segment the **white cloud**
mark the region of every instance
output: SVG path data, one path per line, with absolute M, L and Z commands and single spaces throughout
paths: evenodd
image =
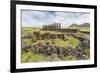
M 61 12 L 47 11 L 29 11 L 26 10 L 22 11 L 22 27 L 42 27 L 43 24 L 50 24 L 55 22 L 59 22 L 62 23 L 62 27 L 66 27 L 74 23 L 78 24 L 89 23 L 90 21 L 90 14 L 88 13 L 80 13 L 76 12 L 78 13 L 74 12 Z

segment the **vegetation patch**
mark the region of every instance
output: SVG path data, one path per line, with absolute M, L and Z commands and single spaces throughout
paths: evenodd
M 77 54 L 78 50 L 76 49 L 75 48 L 79 46 L 80 49 L 82 47 L 78 44 L 82 42 L 77 38 L 76 39 L 73 35 L 67 34 L 65 31 L 65 33 L 54 31 L 46 31 L 45 29 L 45 31 L 38 28 L 34 28 L 28 27 L 29 28 L 24 27 L 26 28 L 22 28 L 22 33 L 21 35 L 22 37 L 26 36 L 26 37 L 22 39 L 22 43 L 23 42 L 26 44 L 23 46 L 31 46 L 37 45 L 35 44 L 40 44 L 48 46 L 50 44 L 51 47 L 54 46 L 62 48 L 65 52 L 66 48 L 67 50 L 70 49 L 70 51 L 68 53 L 72 50 L 74 50 L 75 52 L 75 49 Z M 27 51 L 27 48 L 23 49 L 22 47 L 21 56 L 21 61 L 22 63 L 37 62 L 53 61 L 58 61 L 63 60 L 67 61 L 72 60 L 70 61 L 77 60 L 77 58 L 73 55 L 63 55 L 63 52 L 61 49 L 59 53 L 64 56 L 62 56 L 62 58 L 58 56 L 61 56 L 56 53 L 51 54 L 47 55 L 40 53 L 36 53 L 30 52 L 34 49 L 32 46 L 32 49 L 30 48 L 28 49 L 31 49 L 30 51 Z M 37 39 L 37 36 L 34 34 L 32 33 L 36 32 L 40 34 L 38 35 L 42 35 L 48 33 L 50 34 L 48 35 L 53 35 L 52 37 L 54 36 L 55 38 L 51 38 Z M 86 27 L 88 28 L 78 27 L 71 27 L 67 29 L 79 29 L 81 31 L 86 31 L 88 32 L 90 28 Z M 85 51 L 84 50 L 85 54 L 84 56 L 88 59 L 90 58 L 90 49 L 85 48 L 84 47 Z M 86 34 L 82 33 L 77 33 L 73 34 L 76 35 L 80 37 L 85 37 Z M 64 39 L 57 37 L 55 37 L 56 33 L 57 35 L 62 34 L 66 35 L 64 37 Z M 32 38 L 25 38 L 28 36 L 32 36 Z M 87 33 L 87 39 L 91 38 L 89 37 Z M 37 49 L 42 49 L 40 48 L 34 48 Z M 41 38 L 41 37 L 42 36 L 38 37 Z M 65 54 L 67 54 L 66 52 Z M 47 38 L 47 35 L 46 36 Z
M 66 42 L 68 42 L 68 46 L 74 48 L 76 48 L 78 46 L 79 40 L 73 37 L 68 37 L 68 41 Z
M 40 54 L 34 54 L 30 52 L 25 52 L 27 53 L 22 53 L 22 59 L 21 57 L 22 61 L 21 59 L 22 63 L 31 62 L 36 62 L 45 61 L 46 59 L 46 57 L 44 55 Z

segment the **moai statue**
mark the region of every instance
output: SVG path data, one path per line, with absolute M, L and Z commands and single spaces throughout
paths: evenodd
M 44 26 L 44 29 L 46 29 L 46 23 Z
M 54 23 L 52 29 L 54 30 L 55 29 L 54 26 L 55 26 Z
M 43 28 L 44 30 L 44 26 L 43 24 Z
M 59 29 L 59 25 L 58 24 L 60 23 L 56 23 L 57 27 L 57 31 Z
M 61 31 L 61 23 L 59 23 L 59 31 Z
M 49 26 L 49 27 L 50 32 L 52 28 L 51 27 L 51 23 Z
M 46 25 L 44 25 L 44 29 L 46 30 Z
M 59 23 L 59 29 L 61 29 L 61 23 Z
M 47 30 L 50 30 L 50 25 L 47 25 Z
M 44 29 L 46 29 L 46 25 L 44 25 Z
M 48 30 L 48 25 L 46 25 L 46 30 Z
M 57 27 L 57 22 L 56 25 L 56 30 L 58 26 Z
M 51 32 L 53 29 L 53 24 L 51 24 Z
M 56 26 L 54 22 L 54 29 L 56 29 Z
M 47 25 L 45 25 L 45 29 L 47 30 Z
M 57 24 L 55 22 L 55 29 L 57 29 Z

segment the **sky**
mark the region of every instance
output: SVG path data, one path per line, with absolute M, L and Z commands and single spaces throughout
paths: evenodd
M 90 13 L 86 13 L 80 12 L 82 13 L 78 12 L 69 12 L 63 11 L 65 12 L 55 11 L 41 11 L 27 10 L 22 10 L 21 14 L 22 26 L 23 27 L 31 27 L 42 28 L 43 24 L 44 25 L 52 24 L 56 22 L 59 23 L 61 23 L 61 26 L 62 28 L 67 27 L 73 24 L 80 24 L 78 25 L 85 23 L 90 23 Z

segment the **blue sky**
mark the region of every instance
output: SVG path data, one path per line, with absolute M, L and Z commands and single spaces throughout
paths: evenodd
M 51 24 L 56 22 L 60 22 L 61 24 L 62 29 L 63 27 L 67 27 L 74 23 L 79 24 L 79 25 L 85 23 L 90 23 L 90 14 L 88 13 L 72 12 L 67 12 L 53 11 L 38 11 L 26 10 L 22 10 L 22 27 L 37 27 L 41 28 L 43 24 Z

